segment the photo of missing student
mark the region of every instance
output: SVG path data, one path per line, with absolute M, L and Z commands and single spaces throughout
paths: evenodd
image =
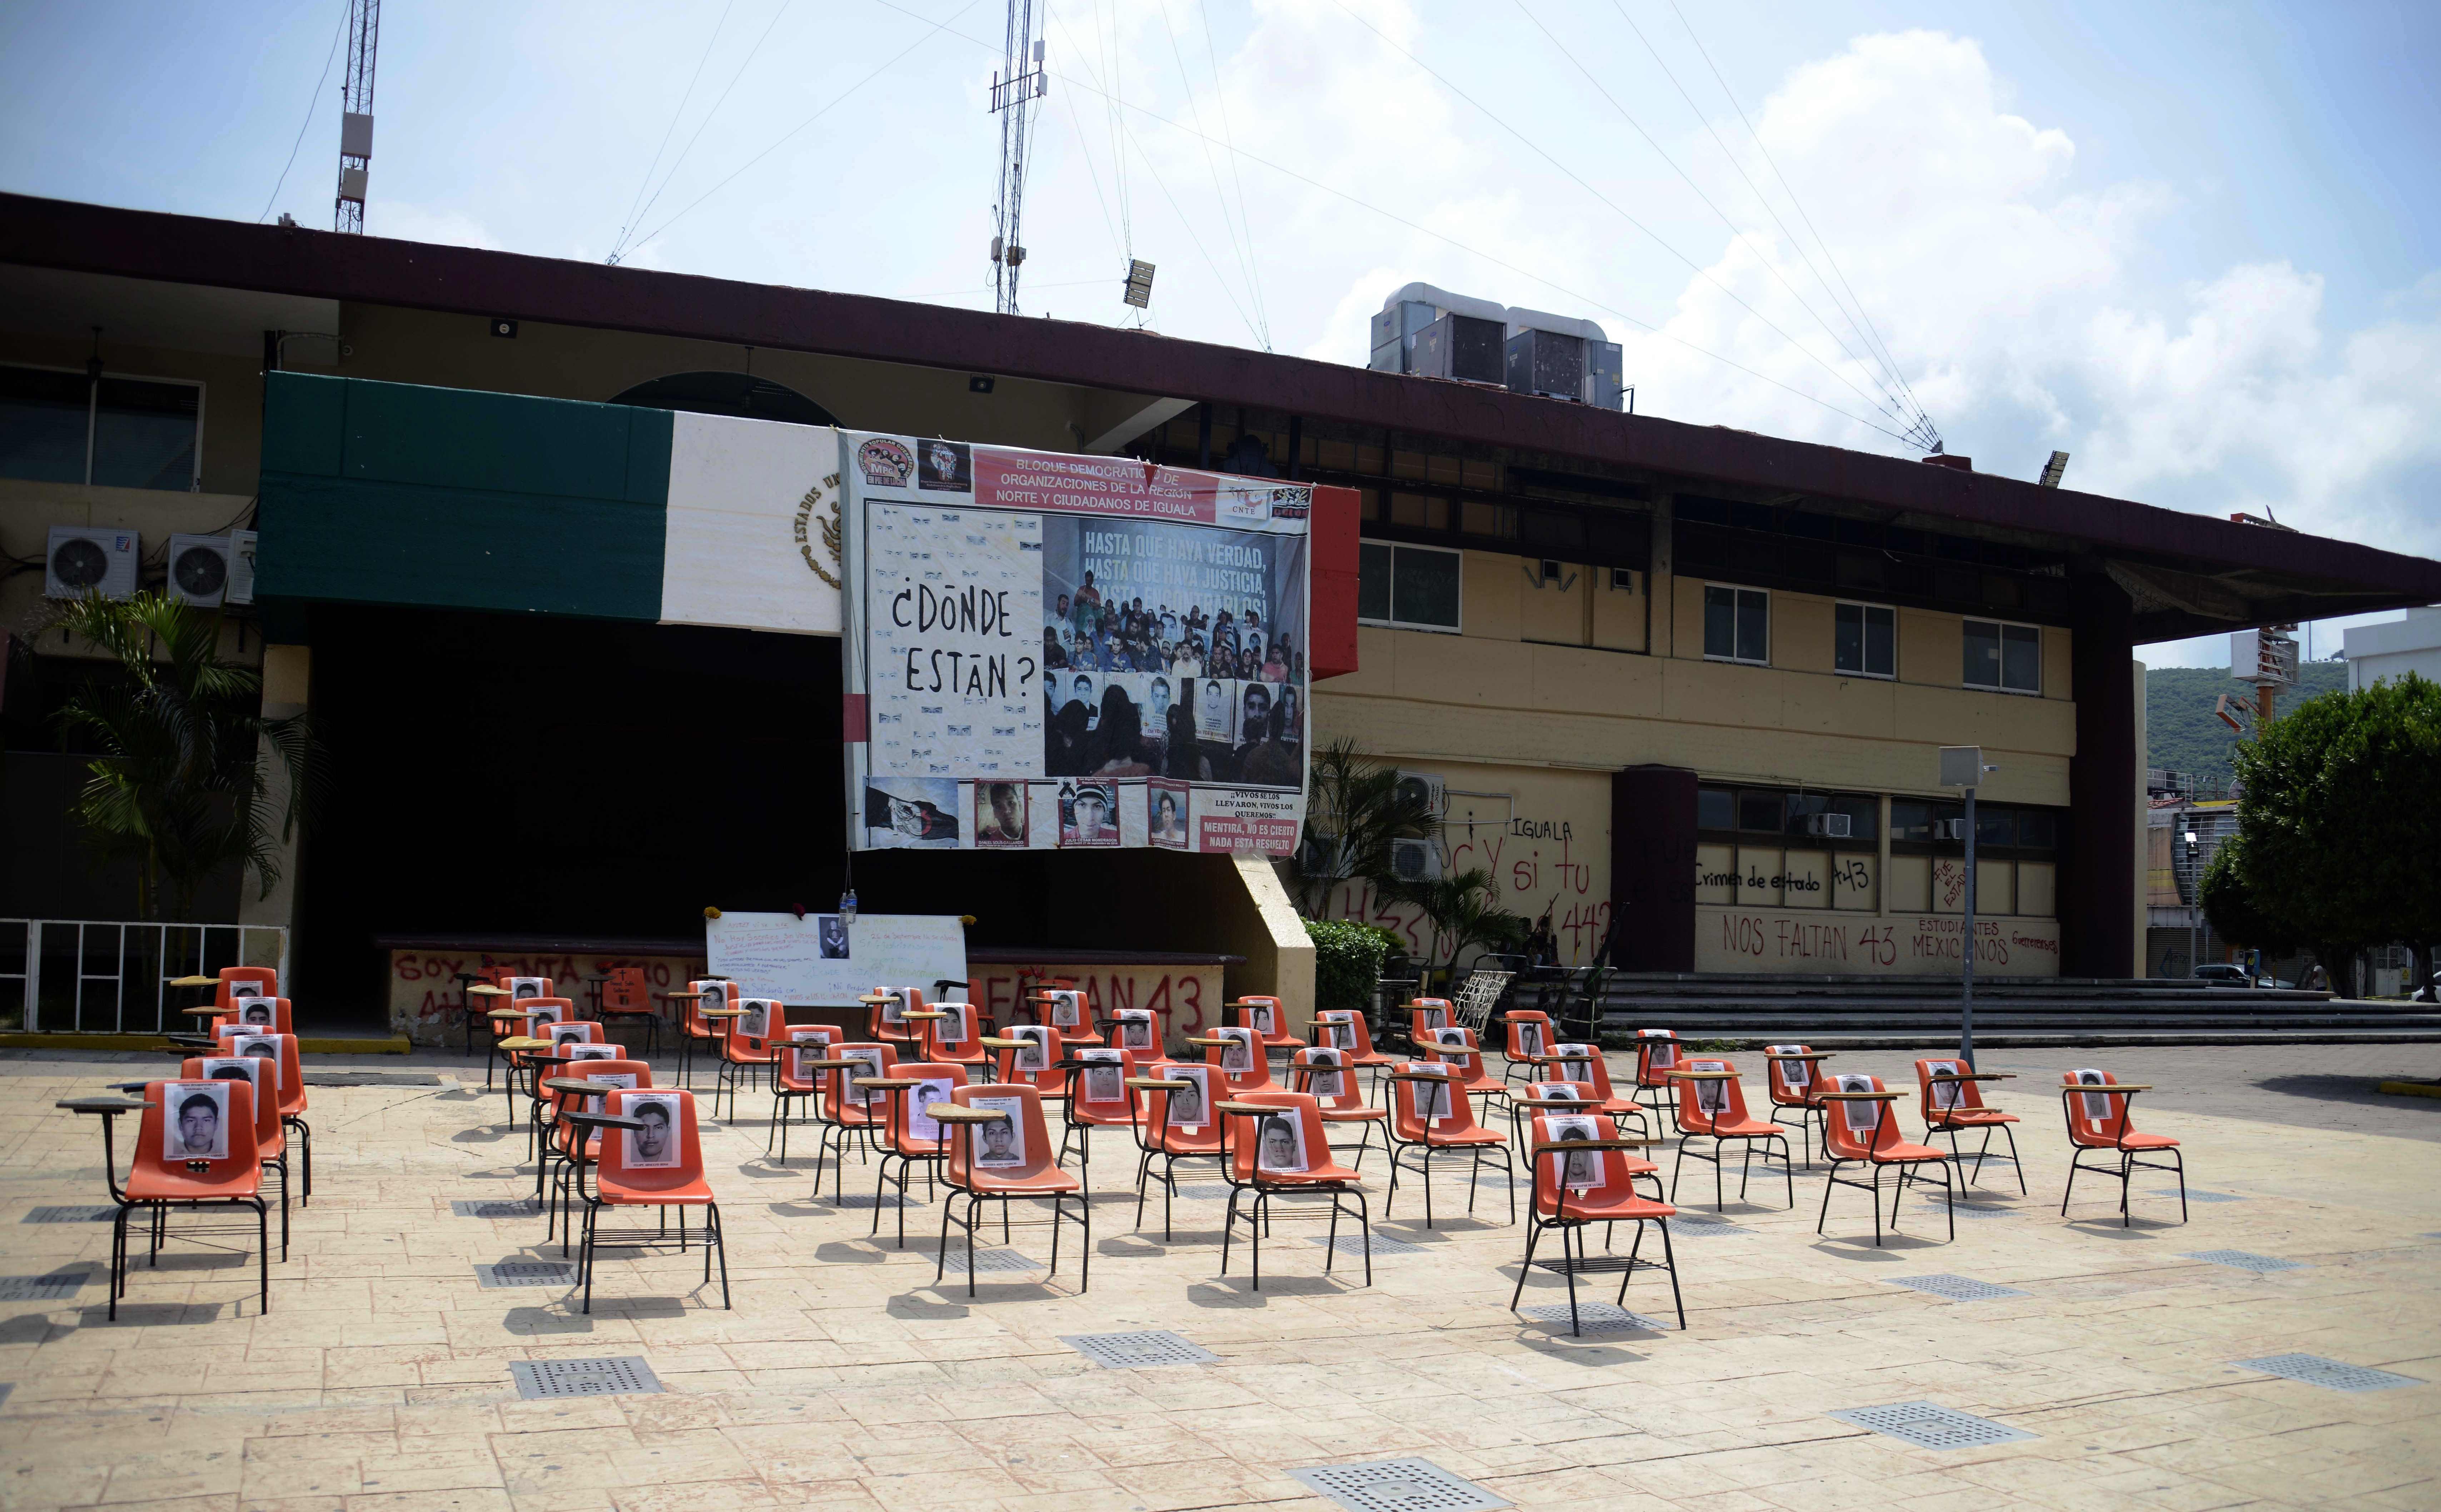
M 1060 826 L 1059 845 L 1063 848 L 1112 848 L 1120 844 L 1115 783 L 1062 783 L 1059 792 Z
M 244 1081 L 254 1089 L 258 1111 L 266 1093 L 261 1076 L 264 1063 L 257 1059 L 240 1056 L 215 1056 L 203 1058 L 199 1063 L 204 1079 L 226 1081 Z
M 1261 1117 L 1257 1146 L 1257 1169 L 1259 1173 L 1302 1174 L 1309 1170 L 1302 1120 L 1293 1111 Z
M 1707 1118 L 1718 1118 L 1726 1111 L 1727 1105 L 1727 1085 L 1726 1081 L 1708 1077 L 1694 1082 L 1697 1105 Z M 1720 1071 L 1726 1070 L 1725 1063 L 1714 1060 L 1691 1061 L 1686 1069 L 1694 1071 Z
M 1026 1163 L 1025 1132 L 1022 1123 L 1024 1100 L 1017 1097 L 977 1097 L 968 1106 L 977 1110 L 1001 1113 L 1006 1116 L 994 1122 L 973 1125 L 970 1131 L 974 1142 L 971 1147 L 974 1162 L 979 1168 L 1003 1170 L 1022 1167 Z
M 554 1023 L 549 1026 L 549 1037 L 554 1051 L 563 1051 L 571 1043 L 589 1043 L 589 1032 L 587 1026 L 579 1023 Z
M 238 1022 L 244 1025 L 269 1028 L 275 1021 L 275 1000 L 263 998 L 246 998 L 235 1000 Z
M 733 1021 L 739 1034 L 749 1040 L 762 1040 L 768 1037 L 769 1027 L 780 1006 L 773 999 L 759 998 L 742 998 L 736 1003 L 743 1016 Z
M 1048 1019 L 1052 1026 L 1064 1030 L 1078 1029 L 1083 1023 L 1084 993 L 1074 989 L 1052 989 L 1047 992 Z
M 1255 1068 L 1255 1031 L 1240 1027 L 1218 1027 L 1211 1031 L 1211 1035 L 1229 1041 L 1221 1050 L 1220 1068 L 1224 1073 L 1235 1075 L 1251 1072 Z
M 916 447 L 918 462 L 917 485 L 918 491 L 971 493 L 974 485 L 970 447 L 967 443 L 935 440 L 918 441 Z
M 1092 1048 L 1078 1051 L 1077 1058 L 1088 1063 L 1082 1071 L 1085 1102 L 1110 1104 L 1120 1102 L 1126 1098 L 1124 1059 L 1120 1051 L 1107 1048 Z
M 1460 1027 L 1449 1026 L 1435 1029 L 1431 1032 L 1434 1043 L 1441 1048 L 1464 1051 L 1469 1049 L 1467 1031 Z
M 1870 1134 L 1878 1128 L 1881 1118 L 1881 1104 L 1874 1101 L 1841 1102 L 1849 1126 L 1852 1131 Z M 1869 1075 L 1857 1073 L 1841 1073 L 1835 1076 L 1838 1090 L 1846 1092 L 1870 1092 L 1874 1090 L 1873 1079 Z
M 1559 1064 L 1559 1071 L 1566 1080 L 1579 1083 L 1591 1083 L 1594 1079 L 1592 1063 L 1599 1053 L 1597 1047 L 1582 1043 L 1563 1043 L 1552 1053 L 1564 1058 Z
M 529 999 L 528 1011 L 536 1026 L 545 1026 L 566 1021 L 570 1011 L 565 1004 Z
M 1937 1110 L 1953 1110 L 1961 1106 L 1962 1084 L 1955 1082 L 1932 1081 L 1928 1087 L 1932 1107 Z M 1933 1061 L 1926 1064 L 1927 1074 L 1934 1077 L 1960 1075 L 1960 1063 L 1948 1061 Z
M 929 1110 L 931 1106 L 950 1102 L 952 1092 L 958 1084 L 946 1077 L 925 1078 L 905 1092 L 905 1115 L 910 1135 L 916 1140 L 937 1143 L 943 1142 L 942 1126 Z
M 1235 712 L 1229 683 L 1218 678 L 1204 678 L 1194 682 L 1195 696 L 1192 706 L 1197 740 L 1225 748 L 1232 747 L 1236 738 Z
M 229 1096 L 227 1081 L 172 1082 L 163 1088 L 166 1108 L 164 1158 L 172 1161 L 226 1159 L 229 1148 Z
M 1548 1116 L 1539 1121 L 1543 1125 L 1543 1139 L 1546 1143 L 1591 1141 L 1600 1137 L 1593 1117 L 1578 1114 Z M 1561 1176 L 1562 1184 L 1573 1191 L 1586 1191 L 1600 1184 L 1600 1151 L 1574 1151 L 1557 1159 L 1565 1166 Z M 1546 1169 L 1552 1163 L 1552 1157 L 1537 1156 Z
M 850 929 L 846 922 L 841 915 L 817 915 L 818 958 L 825 960 L 851 960 Z
M 1025 848 L 1029 837 L 1028 787 L 1020 782 L 986 782 L 975 783 L 974 844 L 981 849 Z
M 872 1106 L 883 1095 L 857 1085 L 862 1080 L 884 1078 L 887 1074 L 882 1051 L 879 1047 L 843 1048 L 836 1058 L 856 1062 L 857 1065 L 841 1068 L 841 1074 L 846 1078 L 846 1097 L 859 1106 Z
M 1273 1003 L 1266 999 L 1253 999 L 1248 1000 L 1248 1010 L 1251 1026 L 1257 1034 L 1267 1037 L 1276 1033 L 1276 1023 Z
M 636 1072 L 599 1072 L 587 1075 L 583 1079 L 594 1085 L 607 1089 L 631 1089 L 636 1088 L 638 1079 Z M 598 1114 L 604 1108 L 606 1092 L 589 1094 L 587 1098 L 585 1111 Z
M 1325 1042 L 1329 1047 L 1344 1051 L 1353 1051 L 1355 1047 L 1355 1033 L 1351 1014 L 1345 1011 L 1333 1011 L 1315 1015 L 1316 1022 L 1323 1027 Z
M 2087 1092 L 2076 1099 L 2083 1107 L 2085 1118 L 2089 1122 L 2104 1123 L 2112 1117 L 2114 1098 Z M 2108 1084 L 2106 1074 L 2098 1069 L 2080 1069 L 2074 1072 L 2077 1084 L 2087 1086 L 2101 1086 Z M 1864 1087 L 1850 1089 L 1846 1086 L 1849 1077 L 1841 1076 L 1842 1089 L 1870 1089 Z M 1874 1107 L 1878 1105 L 1849 1105 L 1853 1108 L 1858 1107 Z
M 1336 1098 L 1343 1095 L 1346 1074 L 1342 1053 L 1335 1048 L 1316 1047 L 1304 1053 L 1304 1064 L 1314 1069 L 1308 1074 L 1303 1089 L 1319 1099 Z
M 506 983 L 510 993 L 512 1003 L 524 999 L 548 996 L 549 980 L 538 977 L 511 977 Z
M 1523 1053 L 1528 1056 L 1544 1054 L 1544 1030 L 1542 1024 L 1527 1020 L 1519 1020 L 1517 1024 L 1519 1048 Z
M 564 1047 L 571 1061 L 622 1059 L 622 1048 L 614 1044 L 572 1043 Z
M 1181 1081 L 1191 1084 L 1168 1093 L 1167 1125 L 1193 1128 L 1201 1127 L 1209 1121 L 1208 1067 L 1193 1066 L 1173 1066 L 1166 1071 L 1164 1079 Z
M 1022 1041 L 1024 1047 L 1013 1052 L 1013 1070 L 1022 1074 L 1039 1074 L 1048 1071 L 1051 1060 L 1051 1045 L 1058 1035 L 1056 1030 L 1046 1025 L 1018 1025 L 1004 1031 L 1007 1037 Z
M 1425 1073 L 1429 1078 L 1405 1084 L 1410 1089 L 1417 1118 L 1437 1122 L 1453 1116 L 1452 1087 L 1445 1078 L 1447 1067 L 1411 1062 L 1400 1068 L 1404 1071 Z
M 1187 826 L 1190 790 L 1186 783 L 1168 780 L 1155 780 L 1147 783 L 1148 809 L 1148 842 L 1156 847 L 1184 851 L 1191 848 L 1191 838 Z
M 1114 1014 L 1115 1047 L 1132 1051 L 1150 1051 L 1155 1049 L 1155 1033 L 1152 1011 L 1146 1009 L 1120 1009 Z
M 678 1094 L 644 1093 L 628 1096 L 622 1105 L 624 1115 L 641 1120 L 642 1128 L 618 1130 L 624 1141 L 624 1164 L 632 1168 L 669 1168 L 681 1164 Z
M 869 848 L 955 849 L 958 843 L 957 782 L 949 779 L 875 775 L 866 780 L 863 820 Z
M 242 1034 L 230 1038 L 227 1048 L 229 1054 L 253 1057 L 267 1062 L 275 1094 L 280 1090 L 281 1052 L 280 1040 L 278 1036 Z

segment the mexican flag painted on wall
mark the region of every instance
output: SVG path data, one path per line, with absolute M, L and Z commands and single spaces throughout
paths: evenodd
M 553 614 L 836 636 L 841 629 L 839 435 L 835 429 L 649 408 L 276 372 L 266 381 L 257 597 Z

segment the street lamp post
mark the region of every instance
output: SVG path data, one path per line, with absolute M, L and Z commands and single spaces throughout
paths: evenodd
M 1963 788 L 1964 890 L 1962 944 L 1962 983 L 1961 1056 L 1970 1071 L 1975 1070 L 1973 1034 L 1973 992 L 1976 946 L 1975 917 L 1977 888 L 1976 836 L 1976 796 L 1980 777 L 1998 768 L 1983 764 L 1980 747 L 1940 747 L 1939 756 L 1940 785 Z

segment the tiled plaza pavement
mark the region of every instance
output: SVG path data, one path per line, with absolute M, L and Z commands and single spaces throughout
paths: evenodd
M 985 1272 L 976 1300 L 931 1281 L 938 1206 L 915 1208 L 906 1253 L 867 1237 L 872 1212 L 815 1199 L 807 1140 L 786 1171 L 763 1159 L 765 1101 L 704 1140 L 731 1233 L 735 1310 L 723 1312 L 694 1254 L 605 1259 L 590 1319 L 557 1288 L 484 1289 L 476 1265 L 540 1258 L 541 1220 L 454 1216 L 452 1201 L 530 1193 L 501 1107 L 448 1057 L 357 1064 L 441 1073 L 446 1086 L 314 1089 L 317 1195 L 274 1276 L 271 1315 L 255 1316 L 252 1256 L 179 1244 L 158 1270 L 139 1269 L 114 1325 L 98 1278 L 68 1300 L 0 1305 L 0 1505 L 299 1509 L 547 1508 L 1325 1509 L 1289 1468 L 1419 1456 L 1526 1508 L 2139 1507 L 2441 1507 L 2441 1384 L 2342 1394 L 2232 1363 L 2297 1351 L 2441 1382 L 2441 1104 L 2362 1096 L 2375 1074 L 2432 1071 L 2428 1047 L 2310 1049 L 1986 1052 L 1984 1068 L 2026 1072 L 1995 1101 L 2018 1114 L 2032 1196 L 1994 1166 L 1950 1244 L 1934 1203 L 1909 1197 L 1905 1237 L 1874 1251 L 1863 1196 L 1842 1189 L 1818 1239 L 1819 1172 L 1799 1171 L 1793 1215 L 1775 1177 L 1728 1208 L 1733 1230 L 1676 1223 L 1691 1328 L 1564 1334 L 1507 1309 L 1524 1236 L 1492 1187 L 1470 1222 L 1443 1184 L 1440 1229 L 1427 1233 L 1410 1186 L 1374 1233 L 1420 1248 L 1377 1255 L 1371 1289 L 1351 1258 L 1329 1280 L 1307 1222 L 1280 1223 L 1260 1293 L 1217 1273 L 1220 1201 L 1183 1203 L 1174 1242 L 1131 1231 L 1132 1196 L 1097 1197 L 1092 1291 L 1074 1296 L 1074 1227 L 1058 1280 Z M 103 1201 L 97 1127 L 50 1105 L 163 1065 L 159 1057 L 0 1060 L 0 1229 L 10 1276 L 104 1262 L 108 1225 L 20 1222 L 35 1207 Z M 2197 1202 L 2184 1227 L 2160 1179 L 2141 1181 L 2134 1230 L 2117 1226 L 2114 1190 L 2095 1180 L 2064 1223 L 2056 1212 L 2067 1157 L 2050 1075 L 2097 1062 L 2163 1088 L 2139 1123 L 2184 1141 L 2195 1187 L 2239 1199 Z M 1922 1400 L 1978 1414 L 2034 1436 L 1985 1448 L 1925 1450 L 1825 1414 Z M 510 1361 L 642 1355 L 666 1394 L 521 1401 Z M 1105 1370 L 1059 1341 L 1062 1334 L 1168 1328 L 1219 1356 L 1211 1364 Z M 1893 1283 L 1938 1272 L 2015 1287 L 2026 1295 L 1959 1303 Z M 1131 1167 L 1124 1136 L 1101 1134 L 1094 1171 L 1107 1189 Z M 2187 1257 L 2227 1249 L 2296 1263 L 2265 1274 Z M 1666 1281 L 1639 1275 L 1628 1305 L 1666 1318 Z M 1840 1056 L 1911 1089 L 1904 1053 Z M 1561 1278 L 1537 1271 L 1526 1305 L 1564 1301 Z M 1014 1248 L 1042 1259 L 1048 1230 L 1020 1226 Z M 1711 1183 L 1690 1164 L 1690 1216 Z M 1616 1278 L 1591 1277 L 1584 1300 L 1608 1301 Z

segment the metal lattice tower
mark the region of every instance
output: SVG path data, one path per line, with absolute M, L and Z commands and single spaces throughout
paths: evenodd
M 989 110 L 1001 117 L 1003 132 L 994 235 L 991 245 L 997 312 L 1017 314 L 1020 271 L 1025 254 L 1021 236 L 1021 217 L 1033 102 L 1047 93 L 1047 76 L 1042 72 L 1043 44 L 1032 34 L 1032 0 L 1008 0 L 1004 68 L 994 79 Z
M 342 86 L 343 114 L 335 230 L 345 233 L 362 234 L 370 159 L 372 148 L 373 102 L 380 0 L 350 0 L 348 27 L 346 77 Z

